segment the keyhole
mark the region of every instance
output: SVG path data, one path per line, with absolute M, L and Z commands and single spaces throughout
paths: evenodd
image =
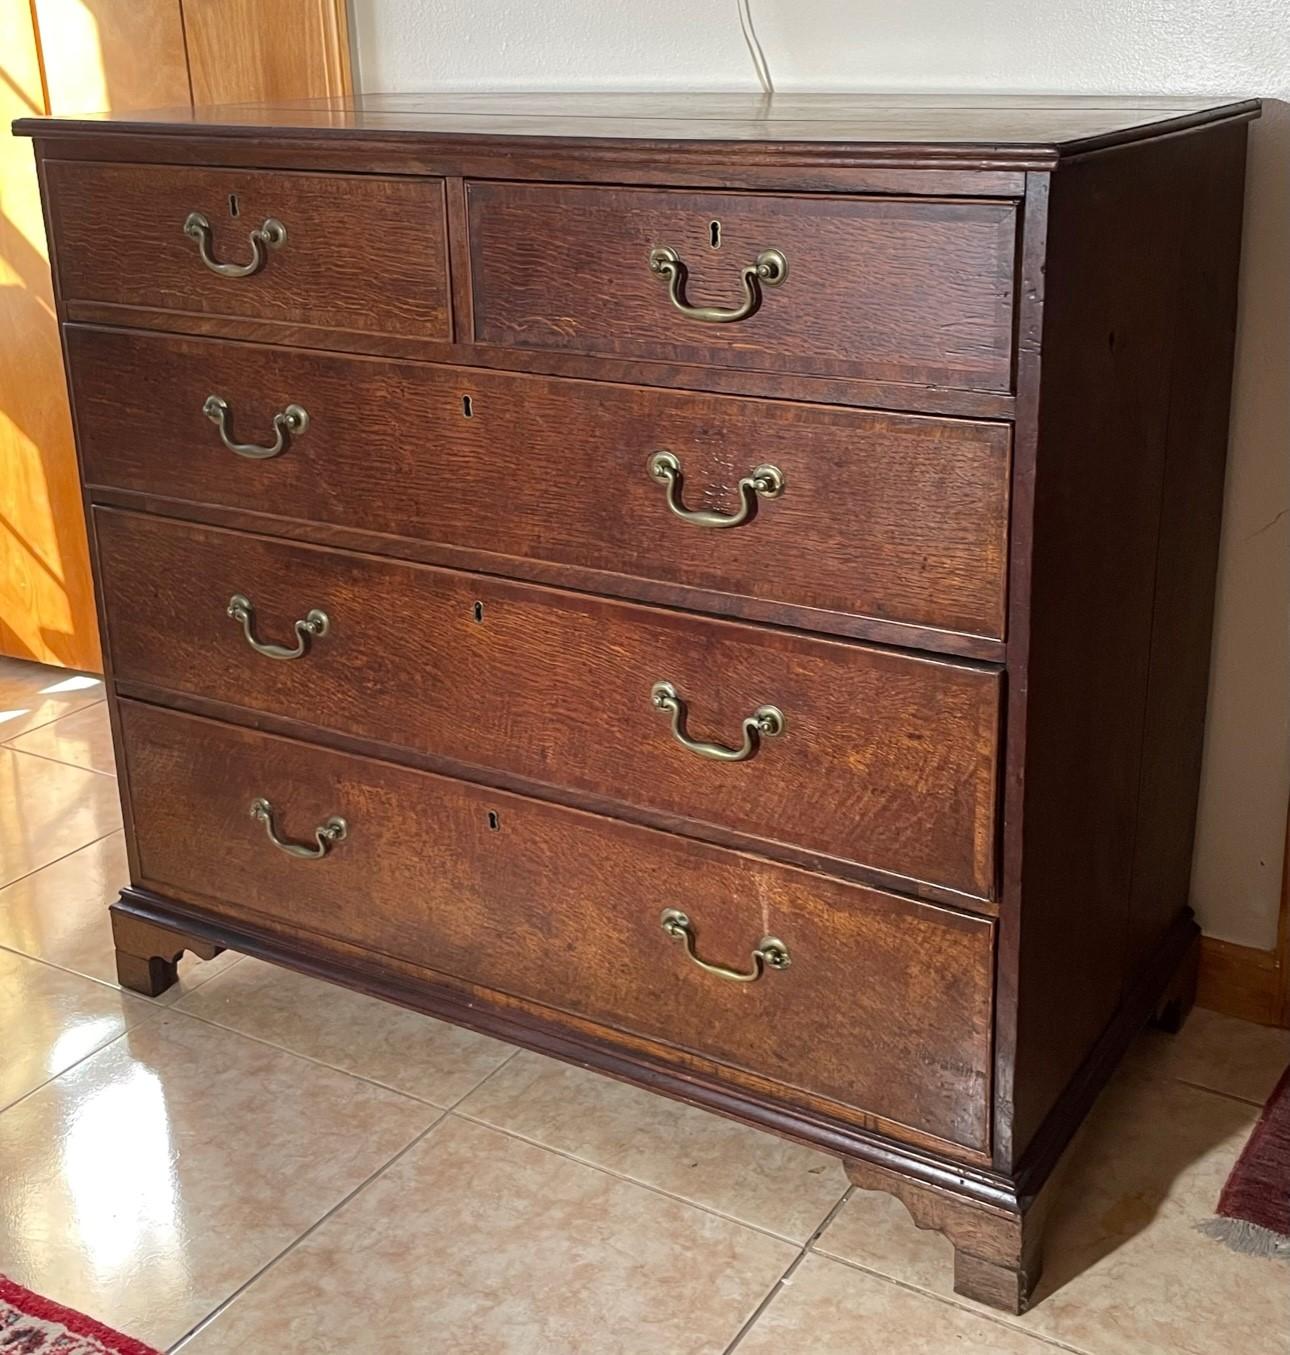
M 239 214 L 239 204 L 237 195 L 233 192 L 228 198 L 230 215 L 236 218 Z
M 719 248 L 721 243 L 721 224 L 719 220 L 712 220 L 709 225 L 710 243 L 710 247 L 715 250 Z
M 499 815 L 494 811 L 489 810 L 487 815 L 489 828 L 492 831 L 499 831 L 500 826 Z
M 473 417 L 473 405 L 471 396 L 467 395 L 462 395 L 462 408 L 463 416 L 467 418 Z
M 473 617 L 476 622 L 483 622 L 484 607 L 482 601 L 476 601 L 473 606 Z

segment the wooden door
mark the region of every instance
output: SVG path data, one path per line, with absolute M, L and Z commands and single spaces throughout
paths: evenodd
M 98 0 L 0 0 L 0 654 L 96 671 L 101 667 L 83 516 L 31 142 L 13 138 L 8 127 L 19 116 L 338 95 L 350 90 L 349 52 L 344 0 Z

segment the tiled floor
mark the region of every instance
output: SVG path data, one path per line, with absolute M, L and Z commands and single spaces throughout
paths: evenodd
M 0 1272 L 159 1347 L 197 1355 L 406 1355 L 943 1355 L 1055 1355 L 1057 1349 L 1095 1355 L 1290 1355 L 1290 1268 L 1233 1254 L 1196 1232 L 1290 1051 L 1290 1037 L 1197 1011 L 1180 1039 L 1144 1035 L 1084 1132 L 1051 1225 L 1047 1272 L 1036 1308 L 1018 1320 L 983 1310 L 951 1294 L 949 1244 L 916 1228 L 893 1199 L 849 1190 L 832 1159 L 532 1054 L 234 955 L 185 964 L 180 986 L 156 1003 L 116 990 L 104 906 L 126 874 L 101 687 L 0 659 Z

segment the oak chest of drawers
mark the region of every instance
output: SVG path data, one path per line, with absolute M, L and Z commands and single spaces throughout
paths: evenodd
M 1247 123 L 1258 105 L 928 99 L 552 98 L 387 99 L 97 121 L 27 120 L 40 162 L 104 637 L 133 883 L 112 906 L 122 982 L 152 993 L 173 981 L 178 954 L 232 945 L 703 1105 L 839 1154 L 859 1186 L 888 1189 L 954 1242 L 960 1292 L 1019 1309 L 1037 1277 L 1048 1186 L 1065 1145 L 1138 1025 L 1186 1014 L 1197 935 L 1187 904 L 1226 440 Z

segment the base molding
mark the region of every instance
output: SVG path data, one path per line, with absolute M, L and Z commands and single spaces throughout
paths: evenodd
M 1285 1006 L 1287 983 L 1279 950 L 1262 950 L 1206 936 L 1202 938 L 1197 1005 L 1226 1015 L 1268 1026 L 1290 1026 L 1290 1013 Z

